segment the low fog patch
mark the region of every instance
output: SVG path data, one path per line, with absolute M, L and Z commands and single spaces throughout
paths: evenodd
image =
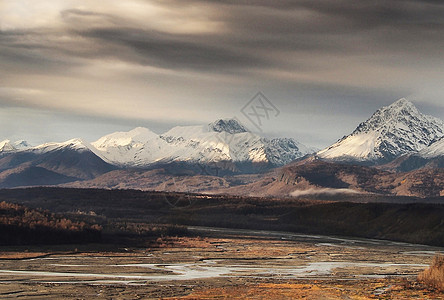
M 301 190 L 296 190 L 290 193 L 290 196 L 297 197 L 305 196 L 310 195 L 329 195 L 348 194 L 356 194 L 360 193 L 359 191 L 351 189 L 345 188 L 341 188 L 337 189 L 333 188 L 309 188 L 311 189 Z

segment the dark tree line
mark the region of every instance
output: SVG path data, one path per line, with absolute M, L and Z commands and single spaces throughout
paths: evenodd
M 101 240 L 101 227 L 97 225 L 89 225 L 84 222 L 76 222 L 64 217 L 60 217 L 50 212 L 30 209 L 20 205 L 8 203 L 4 201 L 0 203 L 0 245 L 46 244 L 82 243 L 87 242 L 96 242 Z

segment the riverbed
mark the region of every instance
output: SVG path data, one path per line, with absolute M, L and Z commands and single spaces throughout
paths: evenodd
M 200 298 L 213 297 L 242 298 L 261 297 L 285 298 L 300 295 L 315 299 L 320 295 L 328 299 L 361 297 L 373 298 L 383 294 L 402 297 L 407 296 L 435 299 L 440 295 L 415 282 L 417 274 L 426 268 L 436 254 L 444 252 L 444 248 L 379 240 L 297 234 L 293 233 L 196 227 L 189 227 L 196 237 L 159 240 L 156 247 L 129 248 L 119 247 L 115 249 L 95 251 L 91 249 L 66 252 L 58 251 L 32 254 L 33 249 L 27 249 L 27 255 L 21 258 L 19 250 L 3 249 L 0 265 L 0 298 L 10 298 L 57 299 L 61 298 L 84 299 L 96 298 L 100 299 L 167 298 Z

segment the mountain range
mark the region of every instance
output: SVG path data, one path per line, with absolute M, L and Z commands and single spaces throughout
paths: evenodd
M 139 127 L 127 132 L 114 132 L 90 143 L 78 138 L 60 143 L 48 143 L 32 147 L 25 141 L 12 142 L 8 140 L 0 141 L 0 187 L 47 185 L 66 185 L 80 187 L 126 188 L 248 194 L 263 195 L 297 195 L 290 190 L 306 190 L 323 188 L 357 192 L 399 194 L 423 196 L 443 194 L 444 188 L 441 180 L 444 157 L 444 122 L 436 118 L 422 114 L 411 102 L 403 98 L 378 110 L 367 120 L 361 123 L 353 132 L 327 148 L 318 151 L 289 138 L 265 138 L 251 132 L 236 119 L 221 119 L 209 124 L 194 126 L 177 126 L 160 135 L 146 128 Z M 419 186 L 427 187 L 431 192 L 423 192 Z M 420 185 L 409 181 L 421 181 Z M 327 169 L 330 173 L 325 175 Z
M 218 175 L 234 173 L 249 173 L 261 171 L 286 164 L 315 151 L 292 139 L 286 138 L 267 139 L 249 131 L 235 119 L 220 120 L 201 126 L 181 126 L 175 127 L 160 136 L 146 128 L 139 127 L 127 132 L 116 132 L 105 136 L 92 143 L 79 139 L 73 139 L 60 143 L 51 142 L 36 146 L 31 146 L 24 141 L 12 142 L 6 139 L 0 143 L 0 187 L 9 187 L 47 184 L 51 185 L 74 181 L 91 179 L 115 169 L 152 169 L 163 167 L 178 172 L 195 174 L 203 172 L 208 175 Z
M 94 153 L 110 164 L 121 167 L 131 167 L 146 168 L 154 165 L 178 162 L 184 162 L 192 164 L 210 164 L 218 162 L 230 162 L 238 169 L 243 163 L 275 166 L 284 165 L 296 159 L 313 152 L 313 150 L 292 139 L 283 138 L 267 139 L 249 131 L 235 119 L 219 120 L 209 124 L 200 126 L 177 126 L 162 134 L 158 135 L 146 128 L 136 128 L 128 132 L 118 132 L 107 135 L 92 143 Z

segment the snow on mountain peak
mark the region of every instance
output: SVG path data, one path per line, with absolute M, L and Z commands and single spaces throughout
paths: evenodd
M 367 120 L 359 125 L 353 133 L 354 134 L 376 130 L 379 130 L 384 127 L 395 127 L 398 125 L 402 124 L 408 127 L 413 119 L 423 119 L 427 117 L 420 113 L 413 103 L 409 101 L 404 98 L 402 98 L 388 106 L 383 107 L 379 109 Z
M 16 149 L 21 150 L 27 149 L 32 147 L 27 141 L 23 140 L 17 140 L 19 141 L 15 141 L 13 144 Z
M 74 147 L 81 147 L 83 148 L 87 146 L 85 145 L 87 142 L 80 138 L 74 138 L 64 142 L 60 143 L 60 145 Z
M 16 151 L 16 148 L 11 144 L 10 140 L 7 139 L 0 142 L 0 152 L 7 152 Z
M 23 140 L 19 140 L 14 142 L 11 142 L 8 138 L 7 140 L 1 141 L 0 144 L 0 152 L 14 152 L 28 149 L 32 147 L 29 143 Z
M 367 120 L 359 125 L 350 135 L 346 136 L 331 146 L 317 153 L 318 157 L 337 160 L 356 160 L 360 161 L 375 160 L 390 160 L 400 155 L 419 151 L 428 146 L 431 142 L 444 136 L 444 125 L 443 121 L 433 117 L 425 115 L 418 111 L 414 104 L 403 97 L 392 104 L 379 109 Z
M 75 138 L 67 141 L 58 143 L 59 142 L 51 142 L 42 144 L 32 148 L 29 149 L 32 151 L 36 151 L 40 153 L 45 153 L 58 150 L 69 149 L 81 152 L 86 151 L 92 151 L 96 149 L 92 146 L 92 145 L 85 141 L 79 138 Z
M 401 98 L 399 99 L 387 107 L 414 107 L 416 109 L 415 105 L 410 101 L 405 98 Z
M 156 134 L 149 129 L 144 127 L 136 127 L 128 132 L 128 134 L 132 137 L 137 140 L 144 139 L 149 139 L 155 136 L 157 136 L 157 134 Z
M 126 132 L 117 132 L 106 135 L 102 137 L 96 141 L 91 144 L 99 150 L 105 149 L 109 147 L 125 147 L 137 144 L 141 145 L 145 143 L 150 140 L 154 139 L 158 137 L 158 135 L 147 128 L 142 127 L 138 127 Z
M 219 119 L 212 123 L 208 124 L 209 128 L 210 131 L 219 132 L 226 132 L 230 134 L 241 133 L 249 131 L 237 120 L 235 119 Z

